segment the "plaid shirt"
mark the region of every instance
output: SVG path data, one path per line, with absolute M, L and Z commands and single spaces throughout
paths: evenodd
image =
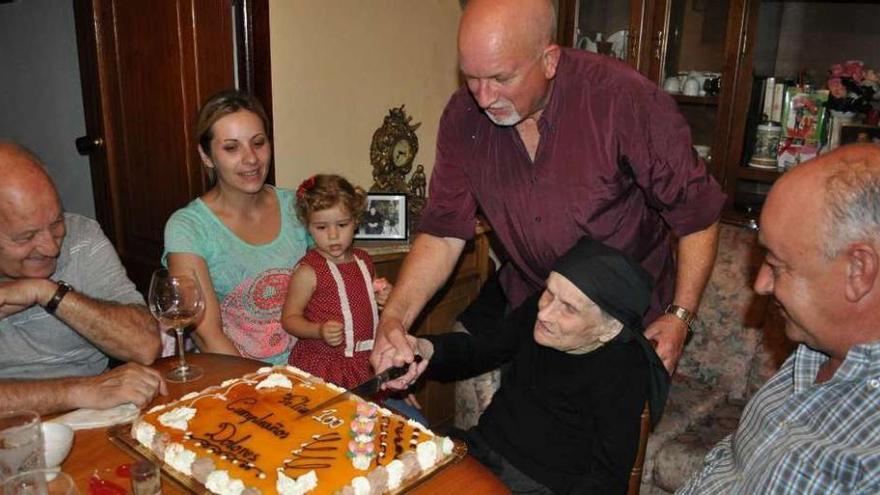
M 880 494 L 880 341 L 853 347 L 832 378 L 821 385 L 814 382 L 820 366 L 828 357 L 801 344 L 796 352 L 747 404 L 737 430 L 714 447 L 707 456 L 702 467 L 677 494 L 750 494 L 767 493 L 791 495 L 853 493 Z

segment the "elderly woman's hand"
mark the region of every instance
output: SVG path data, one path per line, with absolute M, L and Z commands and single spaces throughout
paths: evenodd
M 393 390 L 404 390 L 410 387 L 426 369 L 433 354 L 433 344 L 429 341 L 425 339 L 417 338 L 411 335 L 407 335 L 407 339 L 410 345 L 416 350 L 416 354 L 421 357 L 421 361 L 411 363 L 407 372 L 402 376 L 383 385 L 383 387 Z M 402 362 L 402 357 L 398 356 L 394 356 L 394 362 Z

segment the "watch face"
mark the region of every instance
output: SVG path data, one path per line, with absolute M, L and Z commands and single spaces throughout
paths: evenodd
M 406 139 L 399 139 L 393 146 L 391 152 L 391 156 L 393 163 L 397 166 L 402 166 L 407 164 L 413 160 L 413 151 L 411 143 Z

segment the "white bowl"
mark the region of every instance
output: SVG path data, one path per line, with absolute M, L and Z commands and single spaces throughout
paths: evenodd
M 54 468 L 60 466 L 70 452 L 73 443 L 74 435 L 74 430 L 65 424 L 50 422 L 43 422 L 42 429 L 44 444 L 46 468 Z

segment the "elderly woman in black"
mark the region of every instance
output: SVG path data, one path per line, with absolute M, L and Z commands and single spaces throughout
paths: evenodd
M 660 417 L 668 388 L 668 374 L 642 333 L 641 318 L 648 306 L 653 283 L 648 273 L 624 253 L 585 237 L 559 259 L 547 280 L 547 289 L 531 298 L 492 329 L 475 335 L 456 333 L 419 338 L 411 337 L 423 359 L 415 368 L 428 379 L 455 380 L 473 376 L 503 365 L 501 385 L 476 427 L 460 433 L 471 454 L 496 473 L 514 493 L 553 493 L 602 494 L 625 493 L 637 450 L 641 413 L 647 399 L 654 424 Z M 482 325 L 493 325 L 484 319 Z

